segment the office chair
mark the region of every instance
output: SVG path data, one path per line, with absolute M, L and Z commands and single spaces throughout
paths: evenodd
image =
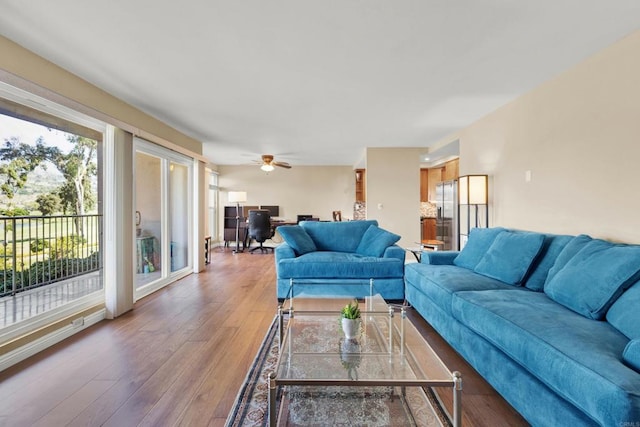
M 302 221 L 308 221 L 312 219 L 313 215 L 307 214 L 300 214 L 298 215 L 297 216 L 297 221 L 298 223 Z
M 269 211 L 260 209 L 261 210 L 249 210 L 249 239 L 254 239 L 259 243 L 258 247 L 253 248 L 248 252 L 252 253 L 259 249 L 263 252 L 270 250 L 273 251 L 274 247 L 267 247 L 263 246 L 263 242 L 269 238 L 273 237 L 274 231 L 271 225 Z

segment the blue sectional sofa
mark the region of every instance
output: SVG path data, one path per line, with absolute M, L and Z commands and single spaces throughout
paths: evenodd
M 404 300 L 404 271 L 405 251 L 394 243 L 401 237 L 380 228 L 375 220 L 363 221 L 332 222 L 304 221 L 295 226 L 282 226 L 277 229 L 285 241 L 275 249 L 275 260 L 277 276 L 277 296 L 279 300 L 286 299 L 290 286 L 290 280 L 306 282 L 305 288 L 317 295 L 334 295 L 339 294 L 341 284 L 359 282 L 366 284 L 372 278 L 376 289 L 386 300 Z M 363 292 L 368 288 L 363 287 Z M 365 295 L 354 295 L 360 297 Z
M 615 244 L 584 235 L 576 236 L 549 235 L 497 228 L 473 229 L 467 244 L 461 252 L 424 252 L 420 262 L 405 266 L 406 297 L 409 303 L 519 412 L 534 426 L 581 426 L 598 425 L 615 427 L 640 425 L 640 281 L 640 246 Z

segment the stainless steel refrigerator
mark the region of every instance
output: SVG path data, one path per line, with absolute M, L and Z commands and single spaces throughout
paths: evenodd
M 436 239 L 444 242 L 443 250 L 458 250 L 458 205 L 457 184 L 456 180 L 439 182 L 436 186 L 436 206 L 437 210 L 436 223 Z

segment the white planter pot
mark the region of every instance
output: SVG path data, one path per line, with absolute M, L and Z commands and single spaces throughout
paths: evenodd
M 351 339 L 358 338 L 360 334 L 360 327 L 361 319 L 352 319 L 342 318 L 342 328 L 346 338 Z

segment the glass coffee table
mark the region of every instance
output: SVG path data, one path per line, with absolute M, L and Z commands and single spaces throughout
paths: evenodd
M 289 424 L 288 400 L 293 393 L 301 394 L 300 390 L 324 388 L 328 390 L 358 390 L 374 388 L 388 390 L 388 399 L 398 399 L 409 415 L 408 425 L 420 425 L 420 411 L 414 413 L 416 390 L 420 392 L 429 387 L 451 387 L 453 395 L 453 412 L 451 422 L 456 427 L 461 425 L 461 404 L 462 380 L 459 372 L 451 372 L 406 317 L 406 305 L 388 305 L 383 298 L 375 292 L 375 284 L 372 280 L 367 283 L 346 283 L 337 285 L 335 295 L 329 297 L 315 294 L 312 289 L 321 289 L 316 282 L 308 286 L 303 282 L 291 283 L 290 295 L 278 309 L 280 332 L 280 350 L 276 370 L 269 376 L 269 422 L 272 427 L 278 425 L 280 420 Z M 360 335 L 353 339 L 346 339 L 340 324 L 340 310 L 352 299 L 354 295 L 358 298 L 361 311 Z M 408 387 L 411 391 L 412 399 L 406 399 Z M 417 393 L 426 399 L 426 393 Z

